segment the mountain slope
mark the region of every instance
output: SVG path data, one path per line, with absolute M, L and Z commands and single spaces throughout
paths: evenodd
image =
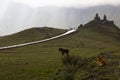
M 32 28 L 22 31 L 18 33 L 6 36 L 0 37 L 0 46 L 4 46 L 17 44 L 22 43 L 28 42 L 35 41 L 48 38 L 54 36 L 59 35 L 57 34 L 61 34 L 67 31 L 68 30 L 59 29 L 44 27 L 42 28 Z
M 120 57 L 120 42 L 119 44 L 120 38 L 120 30 L 113 22 L 109 21 L 104 22 L 104 24 L 98 21 L 94 20 L 91 21 L 83 26 L 80 27 L 77 32 L 71 35 L 65 37 L 67 41 L 63 44 L 65 44 L 67 45 L 62 47 L 68 47 L 68 44 L 72 44 L 73 45 L 69 45 L 70 50 L 72 50 L 68 56 L 62 56 L 61 61 L 63 65 L 63 66 L 58 69 L 55 74 L 54 77 L 56 80 L 93 80 L 119 80 L 120 78 Z M 105 61 L 105 65 L 101 67 L 97 64 L 97 57 L 99 56 Z M 69 38 L 72 40 L 70 43 L 70 39 L 68 42 L 67 37 L 71 37 Z M 73 40 L 75 42 L 73 43 L 72 43 Z M 75 55 L 77 56 L 74 56 Z M 81 56 L 78 56 L 79 55 Z
M 73 68 L 73 72 L 77 69 L 77 71 L 74 76 L 75 76 L 76 80 L 89 80 L 87 79 L 94 80 L 98 80 L 102 77 L 102 80 L 107 80 L 111 78 L 111 80 L 119 80 L 117 79 L 120 73 L 119 71 L 120 69 L 119 62 L 120 56 L 120 42 L 119 44 L 120 38 L 119 40 L 120 34 L 119 36 L 120 31 L 115 25 L 115 24 L 110 21 L 108 21 L 102 25 L 100 21 L 92 20 L 78 29 L 77 32 L 75 32 L 71 34 L 57 39 L 42 43 L 27 46 L 16 48 L 4 50 L 0 50 L 0 71 L 1 71 L 0 75 L 0 79 L 3 80 L 22 80 L 20 79 L 27 80 L 35 80 L 33 79 L 42 80 L 53 80 L 53 77 L 56 76 L 58 77 L 58 80 L 65 80 L 64 76 L 66 76 L 67 77 L 73 75 L 70 73 Z M 70 55 L 74 55 L 78 57 L 76 58 L 77 57 L 70 58 L 75 61 L 79 58 L 78 55 L 81 57 L 80 59 L 80 63 L 86 64 L 82 66 L 83 70 L 77 68 L 75 68 L 75 70 L 73 65 L 69 67 L 64 67 L 61 63 L 61 59 L 63 59 L 63 55 L 62 57 L 59 51 L 58 53 L 58 48 L 60 48 L 60 47 L 69 49 L 70 51 Z M 102 56 L 107 60 L 107 66 L 106 66 L 102 68 L 97 66 L 95 62 L 96 56 L 101 53 L 103 53 Z M 85 58 L 84 62 L 82 62 L 82 58 L 83 60 Z M 69 72 L 65 74 L 65 71 Z M 108 75 L 106 79 L 106 76 L 103 75 Z M 114 75 L 111 73 L 115 73 Z M 104 54 L 104 53 L 107 53 L 108 54 Z M 59 72 L 60 74 L 56 73 Z
M 107 49 L 110 45 L 115 46 L 120 46 L 120 42 L 119 44 L 120 38 L 120 29 L 115 25 L 113 21 L 107 21 L 103 22 L 105 23 L 101 22 L 95 20 L 93 20 L 83 26 L 77 30 L 78 31 L 70 35 L 65 37 L 58 40 L 53 40 L 58 44 L 56 45 L 60 45 L 64 44 L 63 48 L 64 47 L 70 46 L 73 47 L 79 47 L 83 45 L 84 43 L 84 47 L 88 47 L 92 48 L 92 47 L 94 48 L 99 47 L 99 48 L 103 47 L 107 47 Z M 63 43 L 60 43 L 61 42 Z
M 78 31 L 72 34 L 58 40 L 59 41 L 64 42 L 61 44 L 58 43 L 61 43 L 56 41 L 58 44 L 58 45 L 62 45 L 62 47 L 69 48 L 70 50 L 70 55 L 66 56 L 62 56 L 62 58 L 61 58 L 63 66 L 58 69 L 55 74 L 55 76 L 54 78 L 58 80 L 96 80 L 119 80 L 120 78 L 120 63 L 120 42 L 119 44 L 120 38 L 120 29 L 115 25 L 113 21 L 95 20 L 95 19 L 91 21 L 83 26 L 79 27 Z M 105 59 L 105 66 L 101 67 L 96 64 L 96 60 L 97 56 L 103 57 L 102 58 L 104 61 Z M 79 55 L 81 56 L 79 58 L 78 54 Z M 77 56 L 73 56 L 73 55 L 77 55 Z

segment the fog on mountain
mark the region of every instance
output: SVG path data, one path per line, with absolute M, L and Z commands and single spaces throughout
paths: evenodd
M 103 16 L 105 13 L 108 17 L 109 18 L 107 19 L 114 20 L 116 25 L 120 26 L 119 19 L 120 6 L 116 6 L 118 7 L 108 5 L 104 6 L 98 6 L 86 8 L 78 9 L 80 8 L 67 8 L 61 7 L 63 8 L 57 7 L 44 7 L 32 8 L 29 6 L 23 4 L 17 3 L 12 3 L 8 8 L 5 13 L 0 19 L 0 35 L 7 35 L 15 33 L 23 30 L 26 29 L 33 27 L 41 27 L 46 26 L 50 27 L 66 29 L 73 28 L 78 28 L 76 27 L 80 25 L 78 24 L 84 24 L 92 19 L 95 13 L 100 13 L 100 16 Z

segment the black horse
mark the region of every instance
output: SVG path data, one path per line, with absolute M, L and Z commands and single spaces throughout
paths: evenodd
M 69 55 L 69 49 L 58 48 L 60 49 L 58 50 L 63 54 L 61 55 L 67 54 L 65 55 Z

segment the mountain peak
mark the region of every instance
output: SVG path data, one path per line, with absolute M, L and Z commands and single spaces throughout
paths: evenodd
M 120 39 L 120 30 L 114 23 L 114 21 L 110 21 L 108 20 L 106 15 L 103 16 L 103 19 L 100 18 L 98 13 L 97 12 L 93 20 L 84 25 L 81 24 L 78 28 L 78 32 L 79 30 L 83 32 L 85 31 L 87 33 L 92 33 L 96 34 L 97 33 L 105 35 L 113 36 L 118 38 L 119 37 Z
M 108 20 L 106 15 L 104 14 L 103 18 L 102 20 L 97 12 L 95 16 L 93 19 L 94 20 L 89 21 L 88 23 L 84 25 L 80 24 L 80 26 L 78 26 L 78 30 L 80 28 L 86 28 L 90 27 L 90 28 L 94 27 L 105 26 L 107 25 L 109 28 L 109 25 L 112 26 L 119 28 L 114 24 L 114 21 L 112 21 Z
M 107 17 L 104 13 L 103 19 L 100 18 L 98 13 L 97 12 L 95 18 L 94 16 L 94 21 L 96 21 L 100 23 L 101 24 L 107 23 L 114 24 L 114 21 L 111 21 L 107 20 Z

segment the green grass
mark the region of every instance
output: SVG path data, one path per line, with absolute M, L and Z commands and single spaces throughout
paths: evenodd
M 120 74 L 119 70 L 120 72 L 120 67 L 118 66 L 120 66 L 119 62 L 120 64 L 119 58 L 120 60 L 120 55 L 114 55 L 114 54 L 110 52 L 106 52 L 102 54 L 100 54 L 104 59 L 106 63 L 106 65 L 102 67 L 99 67 L 95 62 L 96 58 L 95 57 L 97 56 L 89 58 L 85 61 L 88 61 L 83 63 L 86 63 L 78 69 L 75 75 L 75 77 L 76 79 L 74 80 L 89 80 L 87 79 L 91 80 L 95 80 L 93 79 L 98 80 L 119 80 L 120 78 Z M 81 73 L 83 74 L 80 74 Z
M 21 43 L 30 42 L 39 40 L 44 39 L 55 36 L 59 34 L 61 34 L 67 31 L 67 30 L 53 28 L 43 27 L 41 28 L 33 28 L 25 30 L 15 34 L 6 36 L 0 37 L 0 46 L 7 46 Z
M 58 66 L 60 66 L 59 59 L 60 58 L 59 55 L 55 54 L 57 53 L 56 50 L 52 49 L 47 49 L 47 52 L 46 49 L 42 48 L 39 50 L 33 49 L 29 50 L 25 50 L 21 51 L 17 50 L 4 51 L 0 53 L 0 68 L 1 66 L 0 71 L 0 80 L 50 80 L 50 78 L 52 78 Z M 53 53 L 50 53 L 51 52 Z
M 0 53 L 0 80 L 49 80 L 53 79 L 54 76 L 57 70 L 62 66 L 61 61 L 61 56 L 59 51 L 58 53 L 58 49 L 59 47 L 66 48 L 70 49 L 70 54 L 73 55 L 78 55 L 83 58 L 89 58 L 97 55 L 101 53 L 101 52 L 110 51 L 114 51 L 115 56 L 116 55 L 120 55 L 120 45 L 119 41 L 120 41 L 119 37 L 119 33 L 114 29 L 114 32 L 110 32 L 113 28 L 107 31 L 107 30 L 102 30 L 97 29 L 98 31 L 88 28 L 84 26 L 85 28 L 81 30 L 71 34 L 57 39 L 42 43 L 31 45 L 23 47 L 16 48 L 12 49 L 1 50 Z M 80 74 L 75 78 L 79 77 L 79 75 L 83 75 L 82 74 L 78 72 Z M 109 25 L 111 27 L 116 27 L 113 25 Z M 14 43 L 15 42 L 11 42 L 10 44 Z M 103 26 L 109 26 L 107 25 L 107 24 Z M 112 34 L 117 33 L 114 35 Z M 91 25 L 88 26 L 91 27 Z M 96 24 L 95 27 L 97 27 Z M 108 32 L 106 33 L 105 31 L 106 31 Z M 17 43 L 16 40 L 15 43 Z M 4 41 L 3 43 L 5 44 Z M 102 26 L 104 25 L 100 25 Z

